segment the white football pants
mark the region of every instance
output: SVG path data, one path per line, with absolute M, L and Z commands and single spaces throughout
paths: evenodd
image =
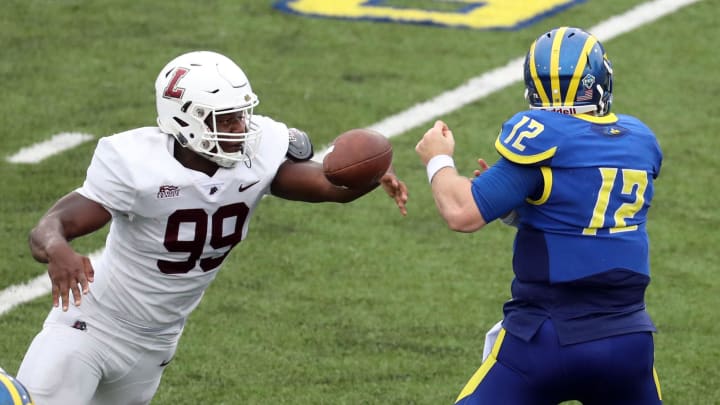
M 67 313 L 58 308 L 52 309 L 41 331 L 33 340 L 20 367 L 17 377 L 27 388 L 37 405 L 91 404 L 96 405 L 137 405 L 148 404 L 158 388 L 165 365 L 173 357 L 177 344 L 159 346 L 129 333 L 121 328 L 102 325 L 86 317 L 75 306 L 71 305 Z M 86 322 L 86 330 L 78 329 L 77 321 Z

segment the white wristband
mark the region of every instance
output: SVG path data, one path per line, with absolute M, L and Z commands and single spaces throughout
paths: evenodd
M 427 174 L 429 183 L 432 183 L 433 178 L 438 171 L 446 167 L 455 167 L 453 158 L 448 155 L 440 154 L 442 155 L 437 155 L 430 159 L 426 167 Z

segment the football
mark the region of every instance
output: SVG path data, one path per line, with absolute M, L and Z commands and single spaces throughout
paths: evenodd
M 387 171 L 391 164 L 393 152 L 391 144 L 387 138 L 380 133 L 367 129 L 351 129 L 339 135 L 333 142 L 323 160 L 323 168 L 326 178 L 334 185 L 352 188 L 362 188 L 372 184 L 376 184 Z

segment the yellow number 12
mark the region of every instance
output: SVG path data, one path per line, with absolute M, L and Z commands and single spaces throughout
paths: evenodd
M 622 177 L 622 188 L 620 192 L 624 195 L 635 195 L 635 201 L 631 203 L 624 203 L 620 205 L 613 215 L 614 225 L 609 230 L 610 233 L 633 231 L 637 229 L 637 225 L 627 226 L 627 219 L 633 218 L 644 206 L 645 199 L 644 195 L 648 182 L 647 173 L 641 170 L 627 169 L 621 169 Z M 583 230 L 583 235 L 596 235 L 597 229 L 605 227 L 605 216 L 609 203 L 616 179 L 618 170 L 617 168 L 599 168 L 602 179 L 602 184 L 598 193 L 598 197 L 594 208 L 592 217 L 587 228 Z

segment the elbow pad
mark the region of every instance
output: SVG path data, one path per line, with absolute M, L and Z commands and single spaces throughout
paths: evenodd
M 288 128 L 289 144 L 287 153 L 287 157 L 295 161 L 305 161 L 310 159 L 314 156 L 313 146 L 308 135 L 305 132 L 295 128 Z
M 509 226 L 516 227 L 518 227 L 520 221 L 520 217 L 516 210 L 511 210 L 510 212 L 500 218 L 501 221 L 505 224 Z

